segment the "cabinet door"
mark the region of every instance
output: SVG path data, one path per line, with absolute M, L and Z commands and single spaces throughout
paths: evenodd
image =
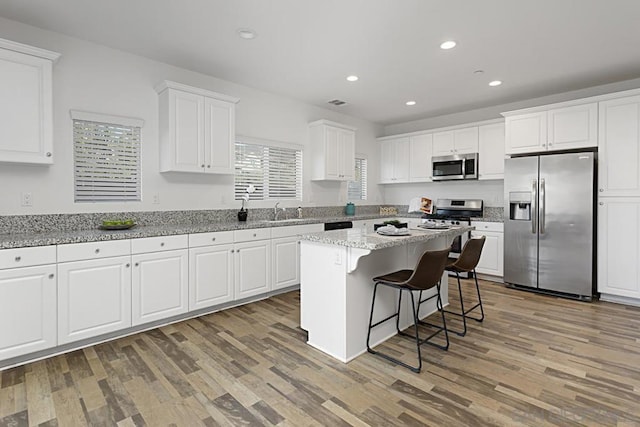
M 46 59 L 4 49 L 0 49 L 0 116 L 0 127 L 2 134 L 0 141 L 0 162 L 9 162 L 47 164 L 53 163 L 52 136 L 53 131 L 52 116 L 52 61 Z
M 290 237 L 286 238 L 273 239 L 271 242 L 272 258 L 272 282 L 273 284 L 272 289 L 280 289 L 300 284 L 300 258 L 299 239 L 296 237 Z
M 381 177 L 380 183 L 393 183 L 394 174 L 395 158 L 395 140 L 388 140 L 380 143 L 380 147 Z
M 204 97 L 204 148 L 205 172 L 212 173 L 230 174 L 234 172 L 235 126 L 235 104 L 210 98 Z
M 511 154 L 537 152 L 546 150 L 547 126 L 547 112 L 538 112 L 506 117 L 505 121 L 506 129 L 506 142 L 505 153 Z
M 161 320 L 171 316 L 186 312 L 188 308 L 188 268 L 187 263 L 188 251 L 184 249 L 164 252 L 143 254 L 132 256 L 133 267 L 132 280 L 132 325 L 137 325 L 157 320 Z
M 409 164 L 410 146 L 410 142 L 409 138 L 402 138 L 395 141 L 395 150 L 394 173 L 395 178 L 394 182 L 403 183 L 409 182 Z
M 598 177 L 599 195 L 604 196 L 640 196 L 640 96 L 636 96 L 602 102 L 599 106 L 599 170 Z
M 56 346 L 56 288 L 55 265 L 47 265 L 34 267 L 0 270 L 0 301 L 4 302 L 0 312 L 0 360 L 7 359 Z
M 354 180 L 355 176 L 355 133 L 348 130 L 339 130 L 338 133 L 339 141 L 338 141 L 340 149 L 339 150 L 339 178 L 342 180 L 349 181 Z
M 131 326 L 131 271 L 130 264 L 131 260 L 129 256 L 63 263 L 58 264 L 58 343 L 63 344 L 80 340 L 123 329 Z
M 597 103 L 586 104 L 547 111 L 548 125 L 548 150 L 559 150 L 597 146 Z
M 172 134 L 170 137 L 173 142 L 173 158 L 175 159 L 172 171 L 191 172 L 202 172 L 205 170 L 204 145 L 205 141 L 204 136 L 204 97 L 202 96 L 180 91 L 170 89 L 170 93 L 171 113 L 169 118 L 170 122 L 169 130 Z
M 497 123 L 479 127 L 479 160 L 478 158 L 479 179 L 504 179 L 505 135 L 505 127 L 504 123 Z
M 233 244 L 222 245 L 193 248 L 189 250 L 189 311 L 213 306 L 233 300 Z
M 454 153 L 457 154 L 478 153 L 478 127 L 470 127 L 466 128 L 454 130 Z
M 433 137 L 431 134 L 415 136 L 410 138 L 409 163 L 409 182 L 430 182 L 432 178 L 432 164 L 431 160 L 432 156 L 432 151 Z
M 598 242 L 597 246 L 598 270 L 598 291 L 607 294 L 625 297 L 640 298 L 640 237 L 640 198 L 603 198 L 599 198 L 598 209 Z
M 491 232 L 487 232 L 480 230 L 472 231 L 472 237 L 480 237 L 484 235 L 486 238 L 478 265 L 475 270 L 479 273 L 502 277 L 503 275 L 503 233 Z
M 235 244 L 235 299 L 241 299 L 265 293 L 271 289 L 271 261 L 270 240 L 261 240 L 258 241 Z
M 454 155 L 454 131 L 447 131 L 443 132 L 433 133 L 433 156 L 439 156 Z
M 325 160 L 325 178 L 328 179 L 338 180 L 341 173 L 339 169 L 339 162 L 341 157 L 339 141 L 339 131 L 337 128 L 326 126 L 324 130 Z

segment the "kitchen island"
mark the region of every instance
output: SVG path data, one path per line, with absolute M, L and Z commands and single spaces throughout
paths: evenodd
M 443 230 L 411 229 L 409 236 L 382 236 L 375 233 L 372 228 L 358 228 L 303 235 L 301 243 L 301 327 L 308 332 L 308 344 L 345 363 L 366 352 L 366 340 L 373 288 L 372 278 L 383 274 L 402 269 L 413 269 L 422 253 L 427 250 L 440 250 L 449 247 L 455 237 L 471 231 L 473 227 L 461 226 Z M 383 286 L 378 292 L 373 322 L 395 313 L 397 304 L 397 291 Z M 396 334 L 395 322 L 390 321 L 374 329 L 371 334 L 371 345 L 375 346 Z M 400 321 L 401 330 L 412 324 L 409 298 L 404 298 Z M 437 310 L 435 298 L 422 305 L 420 312 L 421 319 Z M 448 289 L 446 277 L 444 272 L 441 289 L 443 305 L 448 305 Z M 423 298 L 430 296 L 436 292 L 436 288 L 424 293 Z

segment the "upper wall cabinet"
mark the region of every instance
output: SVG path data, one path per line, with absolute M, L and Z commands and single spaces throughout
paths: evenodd
M 160 161 L 160 172 L 189 172 L 213 174 L 232 174 L 234 170 L 235 116 L 235 105 L 240 99 L 169 81 L 163 81 L 155 88 L 159 95 Z
M 516 154 L 593 147 L 598 146 L 597 125 L 597 116 L 598 110 L 597 103 L 584 104 L 568 106 L 560 108 L 542 107 L 537 111 L 525 110 L 503 113 L 506 118 L 506 143 L 505 150 L 507 154 Z
M 478 127 L 470 127 L 466 128 L 452 130 L 441 132 L 433 133 L 433 156 L 442 156 L 459 154 L 476 153 L 478 152 Z
M 319 120 L 309 124 L 311 146 L 312 180 L 349 181 L 354 179 L 355 171 L 355 134 L 356 128 L 325 120 Z
M 403 137 L 381 141 L 380 146 L 380 158 L 381 162 L 380 179 L 381 184 L 409 182 L 410 141 L 409 137 Z
M 599 167 L 598 178 L 599 196 L 640 196 L 640 96 L 632 96 L 600 102 L 599 107 L 600 111 L 599 118 Z
M 505 126 L 504 122 L 483 125 L 478 127 L 479 135 L 479 140 L 478 179 L 483 180 L 500 179 L 504 179 L 505 136 Z
M 37 164 L 53 164 L 52 83 L 52 64 L 59 58 L 60 54 L 6 40 L 0 38 L 0 126 L 2 133 L 0 140 L 0 162 L 30 163 Z

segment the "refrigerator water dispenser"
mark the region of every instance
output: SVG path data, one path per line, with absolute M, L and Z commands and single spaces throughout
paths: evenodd
M 531 192 L 509 192 L 509 219 L 514 220 L 531 221 L 531 204 L 532 196 Z

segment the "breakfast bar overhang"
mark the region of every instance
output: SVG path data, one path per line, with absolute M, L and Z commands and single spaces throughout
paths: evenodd
M 427 250 L 441 250 L 449 247 L 456 236 L 469 232 L 474 227 L 460 226 L 442 230 L 411 229 L 408 236 L 380 236 L 371 229 L 359 228 L 315 233 L 302 236 L 301 247 L 301 328 L 308 332 L 308 344 L 345 363 L 366 352 L 366 341 L 373 289 L 372 277 L 402 269 L 413 269 L 422 253 Z M 379 289 L 373 320 L 385 318 L 394 313 L 398 302 L 397 292 L 392 289 Z M 397 334 L 394 322 L 387 322 L 371 332 L 372 347 Z M 410 325 L 409 298 L 404 298 L 399 327 L 403 329 Z M 421 306 L 420 317 L 424 318 L 437 310 L 435 297 Z M 448 304 L 447 276 L 444 272 L 441 288 L 443 306 Z M 424 294 L 423 299 L 436 293 L 435 287 Z

